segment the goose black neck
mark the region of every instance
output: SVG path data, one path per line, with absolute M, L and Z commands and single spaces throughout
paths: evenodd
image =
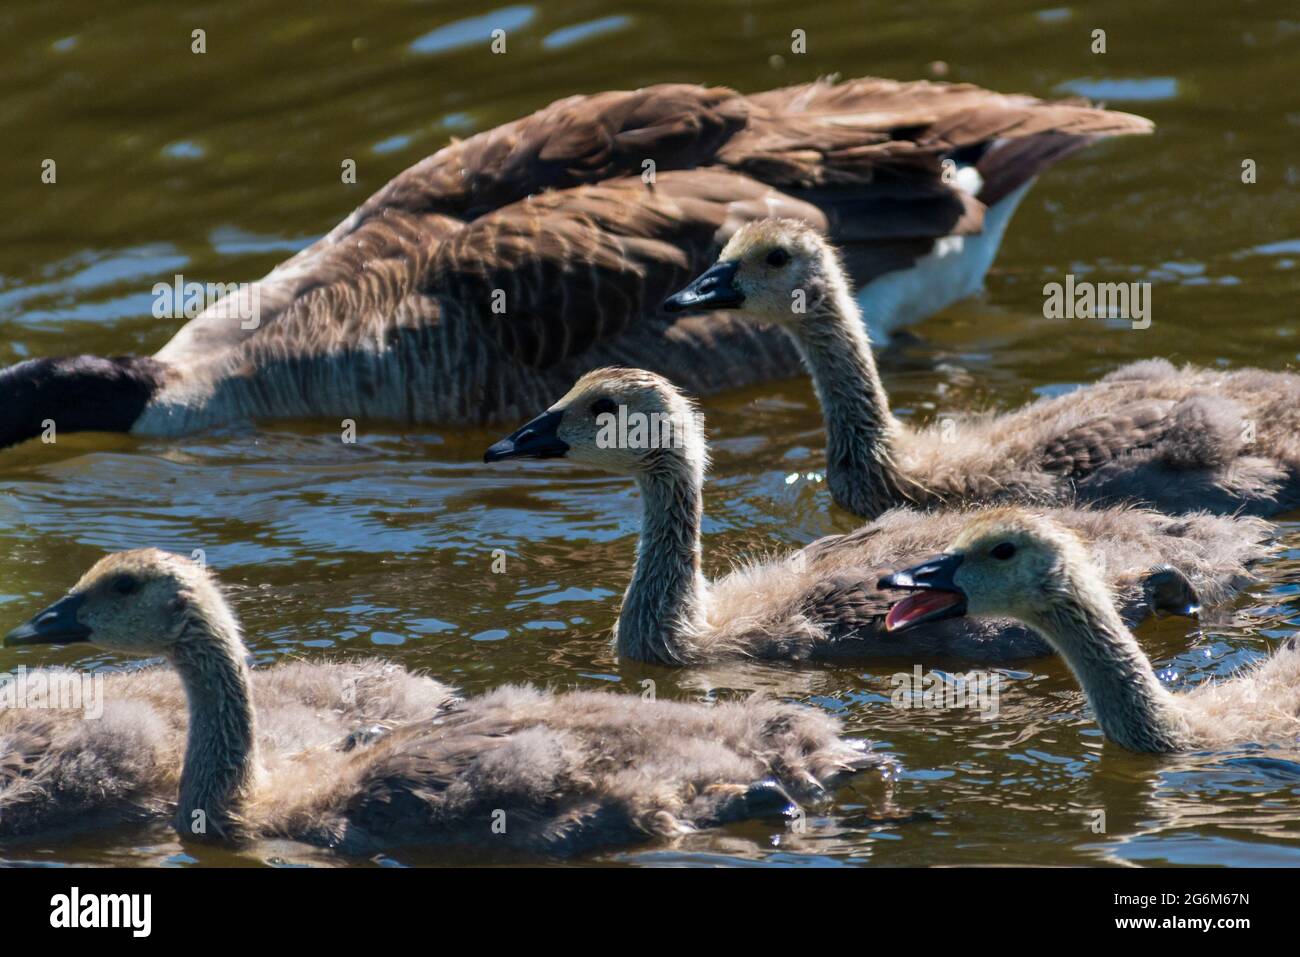
M 117 357 L 77 356 L 28 360 L 0 371 L 0 449 L 43 435 L 87 431 L 128 432 L 163 382 L 164 365 L 150 357 Z

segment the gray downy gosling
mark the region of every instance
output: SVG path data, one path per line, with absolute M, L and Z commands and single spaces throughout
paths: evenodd
M 1227 371 L 1173 365 L 1162 358 L 1126 364 L 1093 384 L 1057 397 L 1043 398 L 1011 412 L 974 414 L 916 429 L 894 417 L 875 362 L 869 337 L 838 251 L 817 229 L 790 219 L 768 219 L 743 226 L 727 244 L 716 264 L 664 304 L 671 311 L 733 308 L 754 321 L 775 323 L 791 334 L 812 376 L 827 429 L 827 480 L 835 503 L 867 520 L 900 505 L 1119 503 L 1142 503 L 1171 514 L 1202 510 L 1223 514 L 1274 515 L 1300 506 L 1300 374 L 1247 368 Z
M 791 554 L 742 566 L 711 582 L 702 571 L 701 527 L 707 450 L 701 417 L 693 403 L 666 379 L 644 370 L 606 369 L 589 372 L 545 412 L 485 452 L 486 462 L 518 458 L 559 458 L 634 478 L 642 496 L 642 525 L 633 571 L 615 627 L 615 649 L 621 657 L 664 664 L 695 664 L 734 657 L 786 660 L 896 656 L 954 656 L 972 660 L 997 661 L 1051 653 L 1051 648 L 1029 630 L 1010 620 L 965 619 L 939 622 L 896 637 L 883 627 L 892 596 L 876 588 L 881 572 L 941 549 L 970 517 L 962 510 L 928 513 L 898 508 L 852 534 L 827 537 Z M 1120 614 L 1135 624 L 1153 613 L 1191 613 L 1198 604 L 1218 605 L 1253 579 L 1246 566 L 1267 554 L 1268 524 L 1260 520 L 1198 514 L 1174 518 L 1127 506 L 1099 509 L 1057 507 L 1042 509 L 1097 543 Z
M 178 674 L 189 705 L 184 759 L 174 763 L 140 758 L 136 794 L 172 788 L 175 829 L 183 840 L 237 842 L 259 838 L 288 838 L 360 855 L 404 845 L 455 845 L 559 855 L 685 834 L 693 830 L 822 799 L 853 772 L 882 762 L 862 742 L 843 738 L 837 720 L 815 709 L 758 696 L 711 706 L 600 692 L 550 693 L 530 687 L 506 686 L 466 700 L 428 678 L 422 681 L 442 690 L 443 705 L 435 716 L 398 725 L 359 747 L 302 746 L 293 738 L 261 734 L 254 675 L 247 665 L 240 627 L 211 572 L 186 558 L 152 549 L 113 554 L 98 562 L 65 597 L 7 635 L 4 646 L 89 642 L 110 652 L 162 658 Z M 35 799 L 73 814 L 100 811 L 115 798 L 112 765 L 84 765 L 76 735 L 17 738 L 35 751 L 12 755 L 2 749 L 15 741 L 0 711 L 0 833 L 31 832 L 30 806 Z
M 1015 510 L 997 510 L 972 518 L 941 555 L 881 579 L 882 587 L 910 592 L 889 611 L 888 626 L 895 633 L 953 616 L 1011 616 L 1035 630 L 1059 652 L 1082 688 L 1105 738 L 1130 751 L 1157 753 L 1221 747 L 1248 742 L 1300 743 L 1300 642 L 1293 636 L 1274 655 L 1225 680 L 1204 683 L 1182 694 L 1168 691 L 1114 607 L 1114 600 L 1093 556 L 1072 531 L 1042 516 Z

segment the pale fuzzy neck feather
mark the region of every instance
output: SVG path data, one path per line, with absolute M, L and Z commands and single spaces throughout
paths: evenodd
M 643 521 L 633 576 L 627 590 L 616 628 L 616 648 L 621 657 L 676 665 L 694 660 L 692 636 L 704 628 L 707 585 L 701 570 L 701 544 L 703 461 L 644 474 L 637 479 L 642 495 Z
M 837 504 L 860 516 L 873 519 L 893 507 L 909 503 L 908 484 L 893 458 L 894 444 L 901 427 L 892 414 L 857 307 L 841 272 L 837 269 L 829 279 L 826 294 L 814 303 L 802 326 L 798 344 L 810 370 L 826 421 L 828 485 Z
M 1027 622 L 1055 645 L 1084 690 L 1105 737 L 1134 752 L 1163 753 L 1182 750 L 1191 745 L 1191 733 L 1177 698 L 1162 686 L 1151 664 L 1119 616 L 1101 580 L 1089 569 L 1077 566 L 1058 575 L 1047 605 L 1050 610 Z
M 169 656 L 186 690 L 190 721 L 175 822 L 177 830 L 185 839 L 206 840 L 228 839 L 239 818 L 240 805 L 251 795 L 259 776 L 251 682 L 237 623 L 227 608 L 214 609 L 192 609 Z

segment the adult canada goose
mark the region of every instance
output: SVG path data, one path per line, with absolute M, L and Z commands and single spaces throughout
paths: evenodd
M 303 747 L 260 731 L 254 705 L 256 689 L 236 620 L 213 577 L 202 566 L 180 557 L 150 549 L 110 555 L 95 565 L 68 595 L 6 636 L 5 646 L 86 641 L 122 653 L 164 657 L 179 675 L 190 709 L 184 763 L 143 767 L 118 799 L 129 805 L 140 790 L 175 787 L 175 824 L 181 837 L 200 841 L 283 836 L 360 854 L 401 844 L 462 844 L 561 853 L 682 832 L 816 797 L 851 771 L 878 762 L 861 743 L 841 739 L 837 721 L 817 710 L 764 698 L 709 706 L 595 692 L 553 694 L 526 687 L 503 687 L 475 699 L 457 700 L 442 686 L 447 701 L 435 717 L 398 725 L 360 748 Z M 30 823 L 27 790 L 40 785 L 47 804 L 67 803 L 92 812 L 110 800 L 80 778 L 117 771 L 116 766 L 84 767 L 67 737 L 47 742 L 43 754 L 17 756 L 18 770 L 0 778 L 0 834 Z
M 676 84 L 566 98 L 519 120 L 450 145 L 397 176 L 325 236 L 252 285 L 206 308 L 153 357 L 34 359 L 0 372 L 0 448 L 39 435 L 53 419 L 59 432 L 101 430 L 172 436 L 228 422 L 314 416 L 456 424 L 515 419 L 595 366 L 629 362 L 657 368 L 701 394 L 795 372 L 798 357 L 783 335 L 720 315 L 674 323 L 659 310 L 663 298 L 714 259 L 723 241 L 744 222 L 773 213 L 805 219 L 845 244 L 853 276 L 883 325 L 912 321 L 979 287 L 1016 203 L 1039 172 L 1100 136 L 1150 132 L 1149 120 L 1094 108 L 1079 100 L 1048 102 L 961 85 L 862 79 L 840 84 L 817 82 L 746 96 L 728 89 Z
M 1013 616 L 1038 632 L 1060 653 L 1082 686 L 1105 737 L 1124 748 L 1141 752 L 1168 752 L 1245 742 L 1300 741 L 1300 643 L 1293 637 L 1271 659 L 1226 681 L 1206 684 L 1177 695 L 1163 688 L 1150 663 L 1118 615 L 1104 578 L 1078 538 L 1069 530 L 1041 516 L 1014 510 L 995 510 L 971 520 L 942 555 L 882 579 L 881 586 L 911 591 L 889 613 L 889 627 L 896 632 L 947 616 L 974 615 Z
M 977 415 L 911 430 L 893 416 L 839 255 L 821 235 L 798 221 L 773 219 L 747 225 L 732 237 L 716 264 L 666 303 L 669 309 L 730 308 L 785 327 L 795 340 L 812 375 L 827 424 L 827 480 L 836 503 L 860 516 L 872 519 L 893 506 L 1002 502 L 1142 502 L 1168 512 L 1206 511 L 1268 515 L 1300 506 L 1300 374 L 1249 369 L 1222 371 L 1176 366 L 1160 358 L 1125 365 L 1092 385 L 1003 414 Z
M 642 497 L 642 528 L 635 566 L 615 630 L 617 652 L 624 657 L 668 664 L 688 664 L 735 656 L 782 659 L 931 654 L 995 660 L 1047 653 L 1050 649 L 1014 623 L 966 619 L 913 630 L 905 640 L 885 634 L 884 621 L 891 599 L 875 587 L 881 570 L 937 550 L 967 518 L 957 512 L 926 514 L 900 508 L 852 534 L 824 538 L 791 555 L 745 566 L 718 580 L 707 582 L 701 570 L 702 491 L 707 455 L 700 416 L 689 400 L 664 378 L 643 370 L 605 369 L 589 373 L 549 410 L 486 451 L 485 460 L 561 457 L 635 478 Z M 1137 509 L 1056 509 L 1049 511 L 1099 544 L 1121 614 L 1135 623 L 1154 611 L 1188 612 L 1199 600 L 1217 603 L 1251 580 L 1244 566 L 1263 555 L 1268 526 L 1263 521 L 1196 515 L 1176 519 Z

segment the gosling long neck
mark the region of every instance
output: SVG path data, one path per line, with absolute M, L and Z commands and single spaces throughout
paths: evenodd
M 637 476 L 642 498 L 643 519 L 635 566 L 616 627 L 616 651 L 622 657 L 664 664 L 679 664 L 692 660 L 691 637 L 704 625 L 706 585 L 701 571 L 702 467 L 665 454 L 666 467 Z
M 1135 752 L 1165 753 L 1180 750 L 1188 746 L 1190 732 L 1174 696 L 1161 685 L 1151 664 L 1115 610 L 1102 585 L 1088 574 L 1065 577 L 1048 611 L 1029 623 L 1056 647 L 1079 682 L 1107 739 Z
M 861 315 L 846 283 L 840 275 L 829 281 L 826 293 L 816 300 L 798 324 L 795 339 L 811 374 L 822 407 L 827 434 L 827 480 L 835 503 L 861 517 L 873 520 L 887 510 L 912 500 L 904 490 L 909 485 L 893 459 L 894 440 L 901 427 L 892 415 Z
M 249 671 L 243 659 L 244 647 L 232 615 L 226 610 L 224 614 L 191 613 L 169 657 L 186 691 L 189 708 L 189 732 L 180 783 L 175 825 L 183 839 L 208 841 L 229 838 L 239 804 L 253 785 L 257 769 L 254 715 Z

